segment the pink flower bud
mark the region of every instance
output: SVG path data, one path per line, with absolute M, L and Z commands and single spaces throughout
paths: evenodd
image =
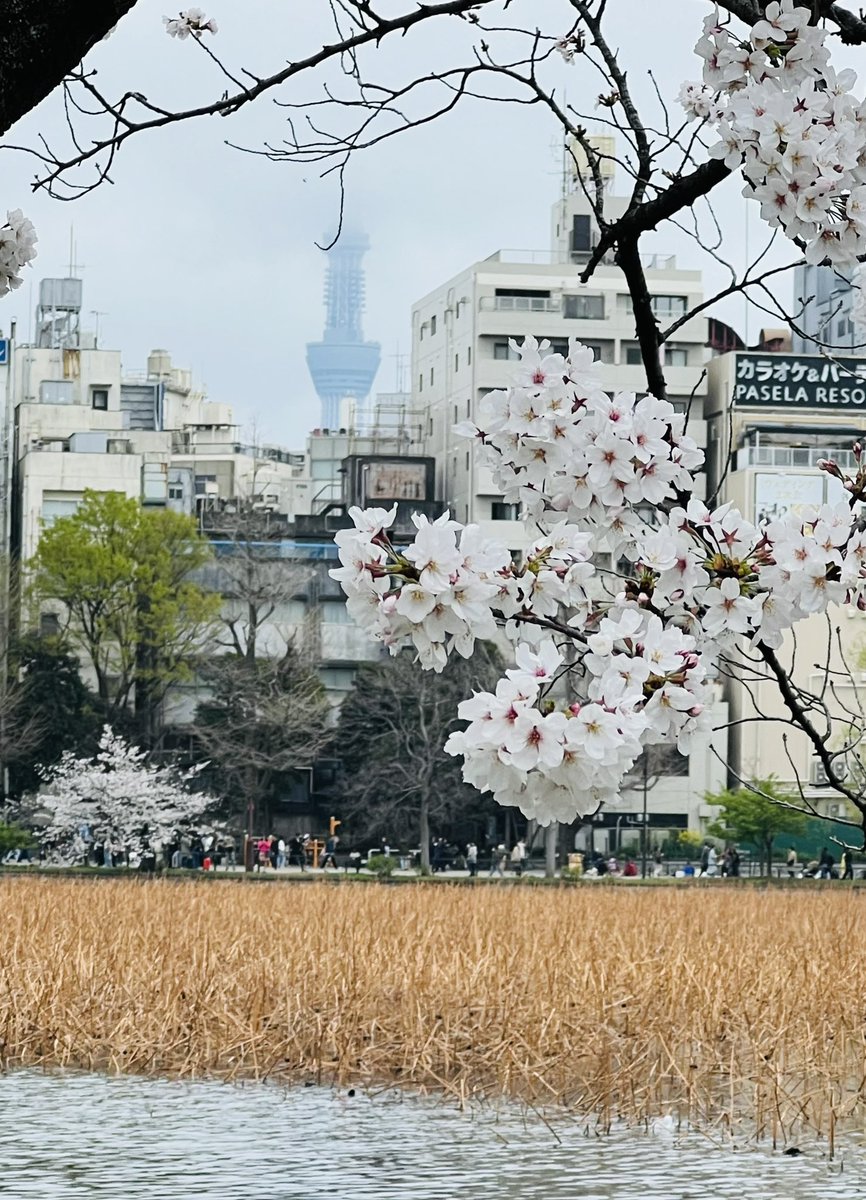
M 853 453 L 855 458 L 859 463 L 862 453 L 862 446 L 860 442 L 856 442 L 853 446 Z
M 700 716 L 704 709 L 704 706 L 700 704 L 697 704 L 688 711 L 688 715 L 693 718 Z
M 578 702 L 575 702 L 569 706 L 569 710 L 574 716 L 578 716 L 581 710 L 582 705 Z

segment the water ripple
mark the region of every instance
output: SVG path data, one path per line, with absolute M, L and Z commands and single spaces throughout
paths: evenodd
M 681 1139 L 663 1122 L 654 1133 L 619 1131 L 606 1137 L 586 1136 L 583 1129 L 563 1119 L 555 1122 L 555 1135 L 543 1121 L 512 1106 L 467 1113 L 398 1093 L 375 1098 L 314 1088 L 284 1091 L 263 1085 L 236 1086 L 76 1074 L 23 1071 L 0 1077 L 0 1195 L 23 1200 L 101 1200 L 229 1200 L 314 1200 L 330 1196 L 348 1200 L 441 1200 L 468 1195 L 494 1195 L 500 1200 L 630 1200 L 639 1188 L 646 1196 L 679 1200 L 782 1200 L 817 1197 L 837 1189 L 848 1197 L 866 1197 L 866 1152 L 852 1139 L 830 1164 L 816 1145 L 794 1159 L 755 1150 L 736 1153 L 693 1137 Z

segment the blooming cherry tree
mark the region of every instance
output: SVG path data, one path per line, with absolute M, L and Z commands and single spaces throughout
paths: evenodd
M 421 668 L 442 671 L 453 653 L 465 656 L 499 627 L 513 645 L 514 663 L 492 693 L 479 693 L 460 704 L 458 715 L 468 725 L 448 739 L 448 752 L 463 757 L 463 779 L 542 824 L 586 815 L 617 799 L 626 776 L 645 746 L 670 742 L 687 754 L 694 734 L 707 730 L 712 681 L 738 644 L 757 651 L 770 663 L 786 629 L 842 600 L 866 608 L 866 540 L 854 509 L 866 493 L 866 463 L 848 478 L 834 462 L 821 465 L 844 485 L 850 501 L 755 525 L 729 504 L 711 510 L 691 494 L 704 455 L 685 431 L 685 420 L 666 400 L 627 393 L 607 395 L 591 352 L 572 339 L 566 357 L 529 337 L 517 350 L 521 361 L 512 388 L 485 396 L 477 423 L 464 422 L 456 431 L 470 438 L 506 500 L 521 504 L 530 543 L 518 565 L 505 547 L 442 514 L 434 523 L 415 515 L 415 538 L 404 546 L 389 535 L 397 510 L 350 509 L 355 528 L 336 535 L 342 565 L 330 572 L 343 586 L 352 616 L 395 653 L 406 642 L 414 645 Z M 833 771 L 833 762 L 788 686 L 791 714 Z
M 81 758 L 67 751 L 56 765 L 43 771 L 45 786 L 39 796 L 39 806 L 51 813 L 51 820 L 44 832 L 45 839 L 55 846 L 58 854 L 69 861 L 76 858 L 81 846 L 82 830 L 86 828 L 92 841 L 118 840 L 129 851 L 137 852 L 166 843 L 180 829 L 195 825 L 215 802 L 211 796 L 191 790 L 201 767 L 183 772 L 149 763 L 145 752 L 132 746 L 106 726 L 100 739 L 98 752 L 94 758 Z

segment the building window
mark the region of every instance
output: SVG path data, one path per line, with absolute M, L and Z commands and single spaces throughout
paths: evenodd
M 687 306 L 687 297 L 682 296 L 656 295 L 651 297 L 653 314 L 659 318 L 676 318 L 685 314 Z
M 168 496 L 170 500 L 181 501 L 184 499 L 184 494 L 182 485 L 178 484 L 171 484 L 168 489 Z
M 419 392 L 424 390 L 423 389 L 423 373 L 419 374 Z
M 39 631 L 41 637 L 55 637 L 60 635 L 60 624 L 59 615 L 55 612 L 42 612 L 40 615 L 40 626 Z
M 432 386 L 434 382 L 434 368 L 431 367 L 430 372 L 430 385 Z
M 470 466 L 470 453 L 468 450 L 465 455 L 465 468 L 468 473 Z
M 514 361 L 519 359 L 519 353 L 510 345 L 509 341 L 496 341 L 493 345 L 493 359 Z
M 419 331 L 419 340 L 424 340 L 424 336 L 426 327 L 426 323 L 421 323 Z
M 573 219 L 571 246 L 572 253 L 589 252 L 592 248 L 591 220 L 589 214 L 574 214 Z
M 324 624 L 335 625 L 343 625 L 351 623 L 351 618 L 345 603 L 340 600 L 328 600 L 322 601 L 321 608 L 321 619 Z
M 643 361 L 639 345 L 628 345 L 625 349 L 625 361 L 627 365 L 642 365 Z
M 843 317 L 838 319 L 837 324 L 837 336 L 844 336 L 847 332 L 847 318 Z
M 74 515 L 77 511 L 82 501 L 78 498 L 64 498 L 60 495 L 56 498 L 43 497 L 41 516 L 44 527 L 49 528 L 53 525 L 55 521 L 64 517 Z
M 435 336 L 437 327 L 437 316 L 433 315 L 430 321 L 430 330 L 431 336 Z
M 428 436 L 432 436 L 433 432 L 433 420 L 432 416 L 428 416 Z
M 508 503 L 500 501 L 493 501 L 491 505 L 491 520 L 504 520 L 515 521 L 519 519 L 519 505 L 514 503 Z
M 472 353 L 471 346 L 467 348 L 467 366 L 471 366 L 472 358 Z
M 684 367 L 688 365 L 688 351 L 685 347 L 671 346 L 667 346 L 665 352 L 665 361 L 666 365 L 677 367 Z
M 455 424 L 459 421 L 458 412 L 458 406 L 455 402 L 454 407 L 454 422 Z
M 604 295 L 591 295 L 577 294 L 577 295 L 563 295 L 563 314 L 565 318 L 576 319 L 604 319 Z
M 469 418 L 471 417 L 471 399 L 467 398 L 466 407 L 466 417 Z
M 94 410 L 105 411 L 108 409 L 109 388 L 105 387 L 93 387 L 90 392 L 91 398 L 91 405 Z

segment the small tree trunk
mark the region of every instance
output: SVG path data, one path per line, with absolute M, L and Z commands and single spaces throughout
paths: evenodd
M 558 834 L 558 822 L 554 821 L 545 829 L 545 878 L 554 878 L 556 871 L 556 854 Z
M 430 872 L 430 847 L 429 824 L 429 803 L 425 794 L 421 800 L 419 816 L 419 830 L 421 857 L 420 862 L 422 871 L 426 873 Z

